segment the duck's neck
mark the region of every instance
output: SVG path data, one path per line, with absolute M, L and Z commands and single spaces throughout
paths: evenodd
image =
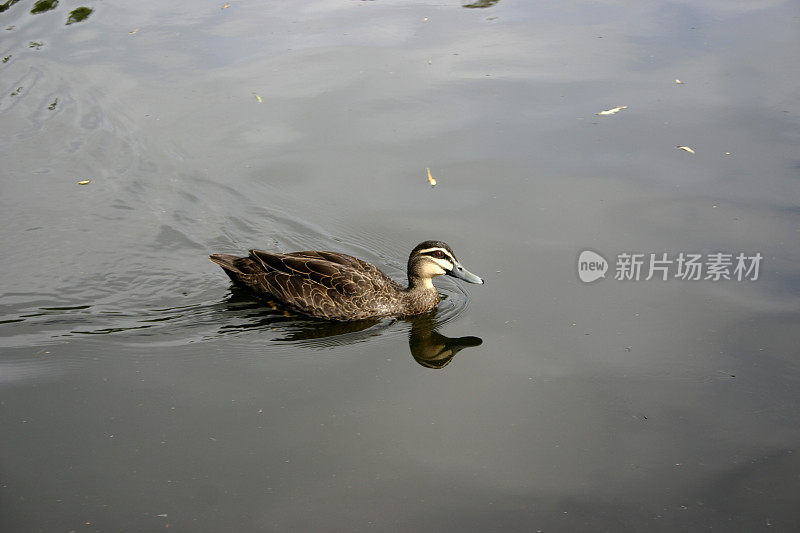
M 408 287 L 404 292 L 405 305 L 409 314 L 417 314 L 429 311 L 436 307 L 439 302 L 439 294 L 432 283 L 431 278 L 422 278 L 409 276 L 409 283 Z
M 414 276 L 408 276 L 408 286 L 405 292 L 425 292 L 436 291 L 431 278 L 425 278 Z

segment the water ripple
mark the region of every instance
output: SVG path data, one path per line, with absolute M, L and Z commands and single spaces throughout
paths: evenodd
M 110 342 L 143 344 L 176 345 L 213 340 L 222 336 L 253 337 L 260 343 L 267 339 L 277 344 L 299 342 L 309 346 L 322 347 L 366 340 L 372 336 L 385 334 L 394 320 L 387 320 L 342 324 L 300 317 L 272 309 L 259 299 L 231 287 L 227 294 L 221 291 L 230 284 L 210 267 L 204 275 L 180 276 L 175 272 L 111 273 L 93 282 L 63 289 L 57 298 L 39 293 L 12 292 L 0 295 L 0 348 L 44 346 L 73 338 L 96 336 L 107 336 Z M 444 280 L 440 283 L 442 299 L 435 316 L 436 324 L 445 324 L 461 314 L 467 306 L 468 295 L 458 284 Z M 90 297 L 91 303 L 77 300 Z M 175 300 L 186 302 L 175 306 Z

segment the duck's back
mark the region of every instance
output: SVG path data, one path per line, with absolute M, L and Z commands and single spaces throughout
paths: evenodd
M 264 297 L 275 299 L 287 306 L 316 317 L 341 320 L 354 320 L 402 314 L 402 288 L 372 264 L 345 254 L 321 251 L 307 251 L 288 253 L 277 253 L 251 249 L 249 257 L 238 257 L 221 254 L 212 255 L 211 259 L 222 267 L 233 281 Z

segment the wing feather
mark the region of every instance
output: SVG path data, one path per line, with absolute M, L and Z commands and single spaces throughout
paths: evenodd
M 260 250 L 251 250 L 249 257 L 217 256 L 211 258 L 223 267 L 232 279 L 263 296 L 275 298 L 290 307 L 313 316 L 326 318 L 353 319 L 376 314 L 376 309 L 386 306 L 390 299 L 386 294 L 394 294 L 401 287 L 373 265 L 349 255 L 331 252 L 311 251 L 287 253 L 277 253 Z

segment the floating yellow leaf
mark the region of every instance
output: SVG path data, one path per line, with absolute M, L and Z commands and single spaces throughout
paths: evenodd
M 675 84 L 683 84 L 686 83 L 678 79 L 675 79 Z
M 80 185 L 84 185 L 89 184 L 91 180 L 87 179 L 76 182 Z
M 432 176 L 429 168 L 426 168 L 427 172 L 427 178 L 431 186 L 433 187 L 436 185 L 437 181 Z
M 138 31 L 138 29 L 136 29 L 129 31 L 129 35 L 130 34 L 132 35 L 137 33 Z
M 253 93 L 254 96 L 258 103 L 262 103 L 262 99 L 257 93 Z
M 677 146 L 677 148 L 688 152 L 692 154 L 695 154 L 695 152 L 691 147 L 685 146 Z
M 629 106 L 619 106 L 614 108 L 602 111 L 598 113 L 595 114 L 597 115 L 612 115 L 617 113 L 621 110 L 625 109 Z
M 222 9 L 226 9 L 230 7 L 230 5 L 231 4 L 227 3 L 225 4 L 220 8 Z

